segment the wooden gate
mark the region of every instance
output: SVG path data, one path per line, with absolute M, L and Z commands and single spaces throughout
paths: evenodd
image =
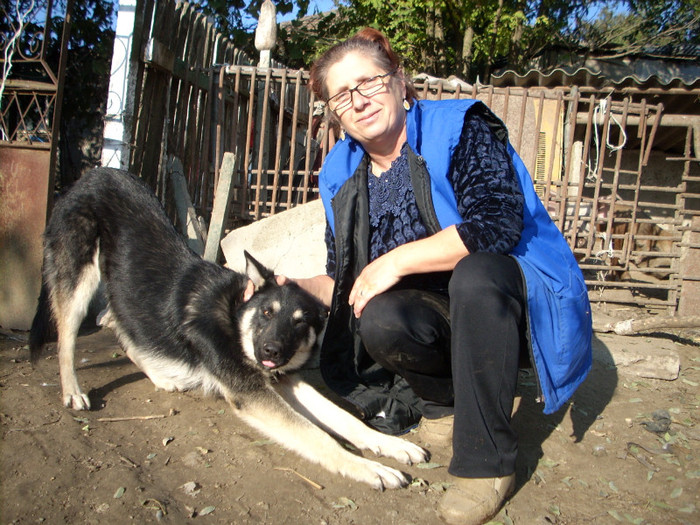
M 579 89 L 497 88 L 489 86 L 474 86 L 464 89 L 439 82 L 420 82 L 417 86 L 423 98 L 475 98 L 483 101 L 507 124 L 511 142 L 528 167 L 538 193 L 553 219 L 564 234 L 584 273 L 592 302 L 634 306 L 675 313 L 683 290 L 696 280 L 697 271 L 689 271 L 697 257 L 697 247 L 690 240 L 694 229 L 692 220 L 700 215 L 700 167 L 692 155 L 693 129 L 688 127 L 684 157 L 670 158 L 653 150 L 654 140 L 662 124 L 663 106 L 640 102 L 581 94 Z M 666 117 L 666 126 L 685 126 Z

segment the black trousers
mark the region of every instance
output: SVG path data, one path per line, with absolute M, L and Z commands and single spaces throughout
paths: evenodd
M 517 436 L 511 425 L 511 415 L 517 383 L 520 354 L 527 355 L 526 336 L 526 300 L 520 268 L 515 260 L 508 256 L 476 252 L 462 259 L 453 271 L 446 294 L 412 289 L 393 289 L 377 296 L 368 303 L 359 321 L 360 336 L 370 356 L 379 364 L 404 378 L 424 403 L 423 417 L 435 418 L 454 413 L 453 452 L 449 473 L 461 477 L 499 477 L 514 473 L 517 453 Z

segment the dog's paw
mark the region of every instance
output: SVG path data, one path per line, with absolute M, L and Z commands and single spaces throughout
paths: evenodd
M 376 442 L 369 444 L 367 448 L 376 455 L 392 458 L 402 463 L 410 465 L 427 462 L 430 458 L 430 453 L 421 447 L 413 443 L 402 438 L 385 435 L 379 435 Z
M 386 489 L 397 489 L 407 486 L 411 480 L 409 476 L 397 470 L 374 461 L 359 457 L 355 457 L 355 460 L 347 462 L 340 474 L 355 480 L 367 483 L 375 489 L 382 491 Z
M 74 394 L 65 394 L 63 400 L 64 404 L 67 408 L 71 408 L 77 410 L 90 410 L 91 405 L 88 396 L 84 394 L 80 393 Z

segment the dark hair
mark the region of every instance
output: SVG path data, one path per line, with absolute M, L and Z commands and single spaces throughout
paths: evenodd
M 366 27 L 348 39 L 335 45 L 323 53 L 313 64 L 310 71 L 310 86 L 317 98 L 326 101 L 329 96 L 326 83 L 328 71 L 332 65 L 343 59 L 349 52 L 359 52 L 363 55 L 371 58 L 380 67 L 388 72 L 400 67 L 400 58 L 393 50 L 387 37 L 378 30 Z M 404 82 L 406 89 L 406 99 L 410 102 L 417 98 L 417 92 L 409 80 L 404 78 Z

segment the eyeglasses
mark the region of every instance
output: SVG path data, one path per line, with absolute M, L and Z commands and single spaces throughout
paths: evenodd
M 394 74 L 398 69 L 398 67 L 393 70 L 384 74 L 374 76 L 363 81 L 351 89 L 343 91 L 331 97 L 326 101 L 331 111 L 337 112 L 345 109 L 351 105 L 353 101 L 352 94 L 356 92 L 365 97 L 372 96 L 381 90 L 385 86 L 384 78 Z

